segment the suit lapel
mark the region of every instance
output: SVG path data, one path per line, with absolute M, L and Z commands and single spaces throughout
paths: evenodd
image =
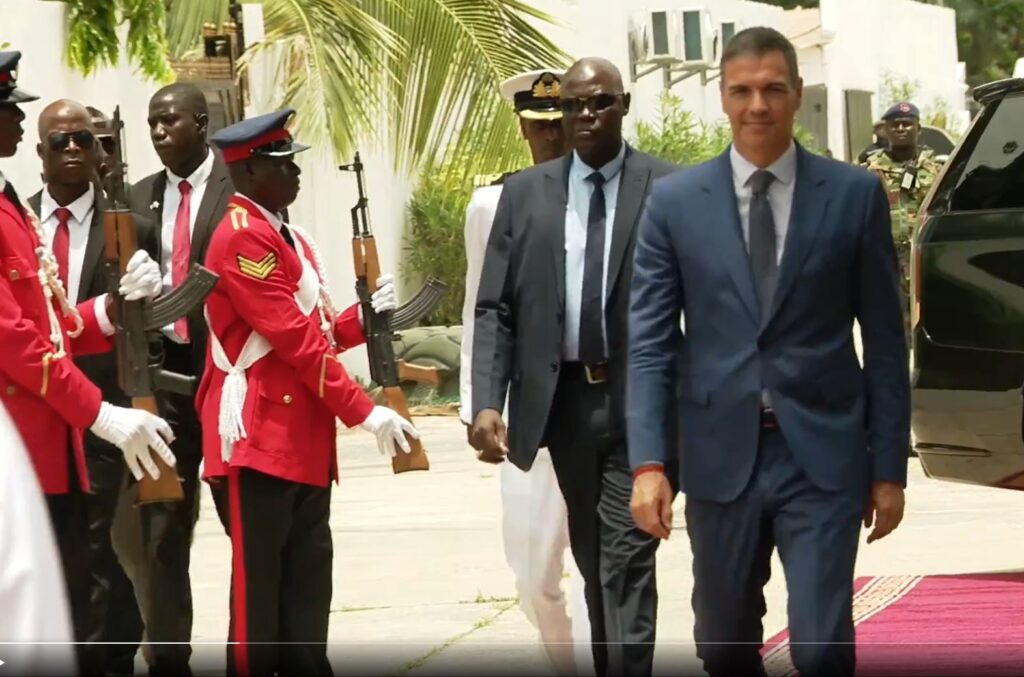
M 746 247 L 733 183 L 732 168 L 728 150 L 715 160 L 716 169 L 714 181 L 702 189 L 710 195 L 712 201 L 711 208 L 706 212 L 715 249 L 721 256 L 743 302 L 754 319 L 759 320 L 761 316 L 748 255 Z M 711 215 L 722 215 L 721 221 Z
M 565 301 L 565 217 L 567 206 L 567 198 L 568 178 L 572 155 L 568 153 L 560 163 L 554 163 L 550 165 L 545 176 L 545 186 L 546 204 L 550 205 L 550 211 L 544 210 L 550 216 L 547 220 L 550 231 L 551 252 L 555 269 L 555 278 L 559 303 L 559 310 L 564 309 Z
M 82 303 L 90 297 L 90 288 L 102 254 L 104 242 L 104 233 L 102 225 L 103 209 L 100 199 L 94 200 L 92 217 L 87 239 L 78 289 L 78 297 L 75 303 Z
M 201 258 L 205 244 L 223 216 L 228 199 L 231 193 L 231 185 L 226 167 L 215 154 L 214 162 L 204 195 L 198 211 L 190 242 L 190 263 L 201 263 Z
M 606 292 L 606 300 L 610 296 L 622 267 L 623 261 L 638 220 L 643 204 L 643 200 L 650 177 L 650 169 L 644 166 L 638 166 L 638 160 L 632 150 L 627 146 L 620 183 L 613 226 L 607 273 Z
M 167 175 L 166 170 L 163 170 L 155 175 L 151 188 L 151 198 L 149 203 L 157 233 L 157 255 L 156 259 L 158 262 L 162 261 L 163 255 L 163 208 L 164 196 L 167 184 Z
M 794 192 L 789 225 L 785 239 L 777 286 L 773 299 L 771 313 L 761 325 L 765 327 L 778 311 L 786 296 L 793 286 L 823 221 L 829 200 L 827 192 L 822 187 L 825 183 L 824 173 L 812 167 L 816 159 L 798 145 L 797 149 L 798 157 Z

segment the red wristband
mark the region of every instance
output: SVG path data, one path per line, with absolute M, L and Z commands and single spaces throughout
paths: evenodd
M 664 466 L 661 464 L 646 464 L 639 467 L 633 471 L 632 476 L 633 480 L 645 473 L 652 472 L 658 472 L 664 474 Z

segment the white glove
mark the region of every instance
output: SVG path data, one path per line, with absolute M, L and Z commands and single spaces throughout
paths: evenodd
M 414 439 L 419 439 L 420 435 L 413 425 L 392 409 L 381 406 L 374 406 L 367 418 L 361 423 L 360 427 L 376 436 L 380 452 L 393 459 L 397 454 L 395 447 L 396 443 L 406 453 L 411 453 L 411 448 L 405 437 L 406 433 Z
M 392 274 L 388 273 L 380 276 L 377 280 L 378 289 L 371 295 L 371 306 L 376 313 L 380 313 L 397 309 L 398 305 Z
M 120 448 L 127 464 L 136 480 L 143 479 L 143 471 L 140 465 L 155 479 L 159 479 L 160 473 L 150 453 L 150 448 L 154 449 L 169 466 L 175 466 L 176 458 L 167 444 L 175 439 L 171 428 L 165 420 L 146 411 L 114 406 L 106 402 L 102 402 L 99 414 L 89 429 L 97 436 Z
M 125 274 L 121 277 L 119 292 L 127 300 L 131 301 L 154 297 L 160 294 L 162 290 L 162 278 L 159 266 L 149 255 L 146 251 L 140 249 L 135 252 L 127 265 Z

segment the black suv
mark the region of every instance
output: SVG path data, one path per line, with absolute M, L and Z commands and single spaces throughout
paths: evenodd
M 952 155 L 921 209 L 920 225 L 914 239 L 911 266 L 911 319 L 913 330 L 912 386 L 915 445 L 927 476 L 1024 491 L 1024 197 L 1024 79 L 1008 79 L 977 87 L 974 96 L 983 108 Z

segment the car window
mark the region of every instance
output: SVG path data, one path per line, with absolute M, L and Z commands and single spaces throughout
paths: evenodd
M 967 211 L 1024 209 L 1024 93 L 1014 93 L 1002 99 L 983 127 L 975 131 L 976 138 L 953 190 L 951 206 L 952 211 Z

